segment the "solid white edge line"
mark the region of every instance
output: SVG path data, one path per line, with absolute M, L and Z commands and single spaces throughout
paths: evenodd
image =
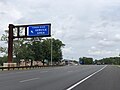
M 107 65 L 104 66 L 104 67 L 90 75 L 78 82 L 67 89 L 65 90 L 71 90 L 83 82 L 91 77 L 104 69 Z
M 29 79 L 20 81 L 19 82 L 23 83 L 24 82 L 33 81 L 31 80 L 41 79 L 39 78 L 31 78 L 33 79 Z

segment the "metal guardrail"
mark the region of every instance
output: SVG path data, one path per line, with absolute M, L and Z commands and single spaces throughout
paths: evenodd
M 49 66 L 24 66 L 12 67 L 0 67 L 0 70 L 4 71 L 5 70 L 14 70 L 19 69 L 17 70 L 22 69 L 30 69 L 34 68 L 32 69 L 37 68 L 49 67 L 53 67 L 64 66 L 62 65 L 51 65 Z

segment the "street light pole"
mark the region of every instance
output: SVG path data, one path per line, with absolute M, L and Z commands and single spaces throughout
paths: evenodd
M 52 64 L 52 45 L 53 47 L 52 42 L 52 35 L 51 38 L 51 66 Z

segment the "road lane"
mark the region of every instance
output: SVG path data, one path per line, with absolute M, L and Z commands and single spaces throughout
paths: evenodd
M 99 70 L 103 67 L 105 66 L 99 65 L 101 66 L 97 65 L 81 65 L 79 66 L 68 66 L 52 68 L 40 69 L 33 70 L 17 71 L 0 72 L 0 90 L 65 90 L 70 86 L 82 79 L 98 70 Z M 24 82 L 19 82 L 21 81 L 26 81 Z
M 107 66 L 106 68 L 92 77 L 87 80 L 76 87 L 71 90 L 120 90 L 120 68 L 116 66 Z
M 85 81 L 93 76 L 101 71 L 107 67 L 107 65 L 105 66 L 99 70 L 91 74 L 78 82 L 73 85 L 66 90 L 72 90 L 73 89 Z

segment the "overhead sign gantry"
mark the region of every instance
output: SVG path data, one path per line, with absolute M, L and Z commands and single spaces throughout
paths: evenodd
M 39 24 L 25 25 L 17 25 L 9 24 L 9 29 L 8 44 L 8 63 L 12 63 L 13 54 L 12 56 L 13 48 L 13 39 L 18 38 L 25 38 L 40 37 L 50 37 L 51 35 L 51 24 Z M 21 35 L 20 34 L 21 27 L 24 33 Z M 16 34 L 15 36 L 14 31 L 15 29 Z

